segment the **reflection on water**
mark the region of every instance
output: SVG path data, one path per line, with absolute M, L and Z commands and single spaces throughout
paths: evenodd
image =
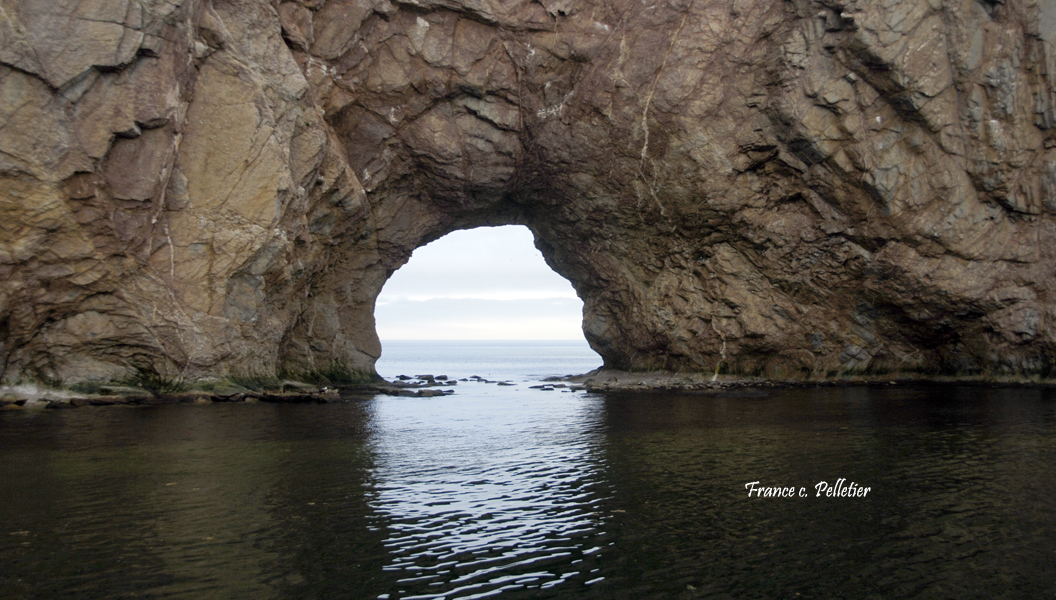
M 664 394 L 594 396 L 461 382 L 456 396 L 429 399 L 384 397 L 313 406 L 221 405 L 0 412 L 0 597 L 7 598 L 502 598 L 889 598 L 1041 598 L 1056 595 L 1056 397 L 1052 391 L 947 387 L 826 389 L 738 393 L 720 397 Z M 815 498 L 813 485 L 842 478 L 872 488 L 866 498 Z M 745 482 L 806 489 L 808 498 L 747 498 Z
M 393 560 L 384 568 L 401 576 L 390 597 L 424 598 L 475 597 L 513 590 L 543 590 L 571 582 L 591 584 L 601 580 L 594 556 L 604 543 L 604 517 L 596 506 L 610 491 L 599 485 L 598 460 L 594 453 L 599 431 L 599 401 L 577 401 L 573 407 L 549 407 L 540 393 L 506 392 L 507 402 L 497 403 L 487 396 L 461 403 L 460 414 L 452 415 L 444 404 L 422 398 L 383 404 L 375 414 L 377 438 L 374 475 L 378 483 L 371 505 L 388 526 L 389 535 L 384 542 Z M 403 596 L 411 587 L 425 592 Z

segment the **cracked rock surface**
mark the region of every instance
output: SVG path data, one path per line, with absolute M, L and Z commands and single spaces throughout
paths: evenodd
M 122 379 L 146 372 L 165 377 L 318 372 L 371 372 L 380 351 L 372 311 L 382 285 L 416 248 L 458 228 L 524 223 L 552 268 L 570 280 L 584 301 L 584 333 L 610 369 L 722 370 L 784 378 L 866 370 L 1048 375 L 1056 362 L 1056 4 L 1047 0 L 682 0 L 675 2 L 543 0 L 0 0 L 0 367 L 4 381 Z

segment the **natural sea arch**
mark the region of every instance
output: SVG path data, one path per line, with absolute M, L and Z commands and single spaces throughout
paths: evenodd
M 377 41 L 377 53 L 367 57 L 331 36 L 308 52 L 340 68 L 321 80 L 327 125 L 362 190 L 362 199 L 341 203 L 356 221 L 347 239 L 335 240 L 304 311 L 291 329 L 283 364 L 310 370 L 318 350 L 353 368 L 371 370 L 381 350 L 373 324 L 374 303 L 386 279 L 422 245 L 459 229 L 514 224 L 529 227 L 548 265 L 572 284 L 583 303 L 583 334 L 608 368 L 689 370 L 816 378 L 853 371 L 1040 372 L 1053 363 L 1056 336 L 1048 282 L 1056 256 L 1031 240 L 1055 226 L 1037 176 L 1013 166 L 1015 153 L 1056 162 L 1056 150 L 1044 149 L 1050 125 L 1018 127 L 1036 121 L 1032 102 L 998 103 L 961 92 L 986 83 L 988 66 L 963 63 L 969 52 L 938 52 L 934 39 L 957 45 L 978 27 L 1005 27 L 1016 37 L 1032 16 L 1000 12 L 990 15 L 913 0 L 915 23 L 894 46 L 869 32 L 889 29 L 886 11 L 839 12 L 822 3 L 766 0 L 746 5 L 707 1 L 690 3 L 576 5 L 550 3 L 514 5 L 429 3 L 362 20 L 363 39 Z M 955 115 L 967 112 L 1017 127 L 1019 148 L 1001 159 Z M 1051 98 L 1052 83 L 1024 74 L 1012 87 Z M 1023 47 L 1009 64 L 1041 64 Z M 1030 180 L 1021 193 L 993 182 Z M 990 47 L 995 60 L 1012 46 Z
M 97 3 L 107 18 L 58 18 L 32 11 L 12 12 L 13 50 L 2 59 L 0 112 L 5 118 L 0 184 L 0 362 L 3 380 L 125 379 L 141 370 L 181 378 L 344 370 L 370 374 L 381 349 L 374 326 L 375 301 L 386 280 L 420 247 L 453 231 L 489 225 L 527 225 L 549 266 L 570 281 L 584 304 L 583 334 L 610 368 L 714 370 L 720 362 L 733 372 L 818 376 L 863 370 L 1048 375 L 1056 372 L 1056 251 L 1056 95 L 1052 4 L 905 1 L 895 6 L 776 0 L 669 2 L 353 2 L 349 0 L 290 2 L 184 0 L 141 4 L 122 22 L 125 2 Z
M 1056 312 L 1051 282 L 1056 256 L 1045 243 L 1056 229 L 1056 153 L 1052 8 L 906 0 L 894 8 L 867 3 L 702 0 L 691 2 L 420 3 L 417 9 L 364 20 L 364 35 L 385 44 L 376 57 L 349 69 L 356 98 L 328 115 L 356 174 L 395 224 L 393 247 L 411 248 L 454 229 L 490 224 L 524 224 L 532 230 L 548 265 L 571 282 L 584 302 L 584 335 L 610 368 L 727 371 L 781 377 L 908 369 L 922 372 L 1036 374 L 1056 372 Z
M 564 278 L 566 289 L 556 293 L 565 302 L 583 297 L 591 288 L 582 270 L 585 265 L 576 258 L 577 248 L 566 253 L 546 242 L 539 226 L 524 228 L 529 218 L 523 205 L 506 201 L 494 203 L 506 209 L 483 215 L 477 214 L 450 222 L 449 214 L 436 215 L 434 203 L 407 201 L 400 208 L 400 214 L 393 216 L 399 224 L 374 231 L 376 239 L 358 240 L 343 252 L 336 251 L 337 257 L 326 268 L 326 274 L 307 297 L 301 315 L 282 345 L 284 368 L 290 372 L 330 371 L 335 369 L 363 373 L 374 373 L 374 364 L 383 352 L 375 315 L 378 299 L 384 286 L 410 259 L 414 251 L 449 235 L 457 237 L 463 230 L 480 228 L 501 231 L 504 225 L 521 226 L 519 236 L 528 233 L 538 251 L 542 253 L 549 275 Z M 581 303 L 582 315 L 577 320 L 577 336 L 584 336 L 591 342 L 590 316 L 586 306 Z M 522 285 L 518 293 L 539 296 Z M 477 334 L 476 339 L 497 339 L 494 335 Z M 559 338 L 569 339 L 567 327 Z M 556 295 L 547 291 L 542 298 Z M 405 340 L 413 336 L 401 335 Z

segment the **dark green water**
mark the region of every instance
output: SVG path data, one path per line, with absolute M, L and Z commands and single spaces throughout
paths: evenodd
M 275 598 L 279 599 L 480 598 L 1054 598 L 1056 591 L 1056 394 L 1046 390 L 967 388 L 862 388 L 749 392 L 723 397 L 659 394 L 597 396 L 462 382 L 455 396 L 422 399 L 381 397 L 324 405 L 224 405 L 0 411 L 0 598 Z M 872 488 L 865 498 L 815 498 L 814 484 L 841 478 Z M 746 482 L 807 489 L 808 498 L 748 498 Z

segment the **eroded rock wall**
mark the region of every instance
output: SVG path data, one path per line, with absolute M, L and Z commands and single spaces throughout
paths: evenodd
M 327 267 L 331 244 L 368 235 L 369 212 L 361 187 L 352 175 L 284 39 L 274 6 L 261 2 L 211 3 L 125 0 L 26 2 L 4 0 L 0 5 L 0 113 L 4 126 L 0 134 L 0 364 L 8 381 L 25 376 L 64 380 L 135 377 L 141 370 L 166 377 L 194 377 L 216 372 L 273 373 L 281 361 L 284 337 L 303 310 L 313 282 Z M 378 353 L 376 335 L 348 330 L 327 341 L 349 347 L 349 358 L 365 368 Z M 336 221 L 323 237 L 315 234 L 306 219 L 315 211 L 331 211 Z
M 738 371 L 786 377 L 868 369 L 1047 374 L 1056 360 L 1056 272 L 1055 2 L 1046 1 L 892 0 L 887 2 L 784 0 L 688 1 L 670 3 L 494 0 L 275 0 L 0 0 L 0 362 L 5 380 L 119 378 L 147 372 L 169 377 L 334 370 L 371 371 L 380 350 L 371 313 L 382 284 L 415 248 L 458 228 L 513 223 L 529 225 L 551 267 L 571 280 L 585 302 L 583 331 L 610 367 Z

